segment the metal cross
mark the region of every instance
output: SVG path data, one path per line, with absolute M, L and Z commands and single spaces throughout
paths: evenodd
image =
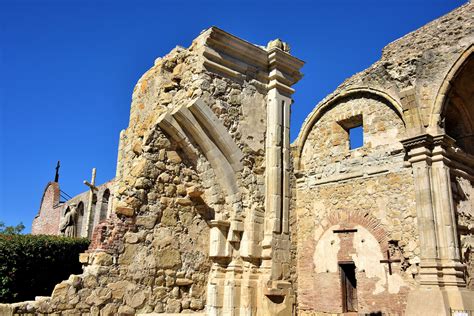
M 389 268 L 389 274 L 392 275 L 392 269 L 391 264 L 396 262 L 398 263 L 402 261 L 399 259 L 391 259 L 390 257 L 390 253 L 388 249 L 387 251 L 387 259 L 381 260 L 380 259 L 380 263 L 387 263 Z
M 56 184 L 59 180 L 59 172 L 60 166 L 60 162 L 58 159 L 57 165 L 55 169 L 56 169 L 55 178 L 54 182 L 56 182 Z

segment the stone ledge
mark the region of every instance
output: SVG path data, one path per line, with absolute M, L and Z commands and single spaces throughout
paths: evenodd
M 205 313 L 148 313 L 144 314 L 137 314 L 137 316 L 179 316 L 189 314 L 189 315 L 198 316 L 206 316 L 209 314 Z

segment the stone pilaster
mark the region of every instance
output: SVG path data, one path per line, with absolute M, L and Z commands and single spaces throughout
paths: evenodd
M 232 80 L 235 86 L 246 85 L 242 82 L 256 86 L 263 99 L 248 97 L 253 100 L 245 106 L 241 104 L 242 111 L 254 111 L 255 120 L 266 125 L 260 126 L 253 126 L 249 128 L 264 128 L 260 135 L 265 136 L 258 145 L 264 145 L 264 160 L 261 165 L 263 173 L 257 172 L 254 176 L 262 181 L 264 204 L 259 208 L 257 201 L 246 200 L 245 193 L 236 196 L 242 199 L 242 207 L 238 207 L 233 216 L 212 221 L 210 233 L 210 255 L 214 263 L 210 275 L 208 289 L 207 310 L 210 315 L 291 315 L 294 297 L 289 279 L 290 245 L 289 239 L 290 163 L 290 141 L 289 137 L 291 96 L 295 91 L 290 87 L 302 77 L 299 70 L 304 63 L 289 54 L 288 45 L 280 40 L 271 41 L 266 48 L 252 45 L 216 28 L 212 28 L 201 35 L 197 42 L 203 41 L 204 71 Z M 241 192 L 244 192 L 238 184 L 242 170 L 238 168 L 234 181 Z M 256 111 L 248 107 L 251 103 L 254 108 L 263 100 L 264 111 Z M 226 197 L 226 206 L 235 204 Z M 234 149 L 225 157 L 233 157 Z M 215 136 L 216 141 L 223 136 Z
M 419 229 L 421 254 L 419 288 L 412 291 L 408 297 L 407 314 L 411 315 L 450 314 L 450 309 L 467 309 L 472 308 L 473 294 L 465 289 L 466 285 L 463 275 L 463 267 L 460 261 L 459 247 L 457 239 L 457 229 L 450 182 L 450 161 L 446 153 L 448 148 L 455 143 L 448 135 L 433 135 L 425 134 L 401 141 L 407 151 L 414 175 L 418 224 Z

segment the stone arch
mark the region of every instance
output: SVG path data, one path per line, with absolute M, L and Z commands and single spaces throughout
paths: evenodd
M 99 215 L 99 222 L 103 221 L 107 216 L 109 203 L 110 199 L 111 196 L 110 191 L 107 187 L 103 192 L 101 198 L 100 208 Z
M 396 99 L 385 92 L 376 88 L 362 87 L 354 87 L 333 95 L 319 103 L 306 119 L 301 129 L 296 141 L 296 145 L 295 166 L 296 170 L 300 170 L 300 160 L 303 149 L 307 139 L 313 127 L 325 113 L 342 101 L 354 96 L 359 96 L 365 94 L 382 100 L 390 106 L 402 121 L 404 125 L 406 124 L 403 115 L 403 109 L 400 103 Z
M 474 53 L 474 44 L 471 44 L 458 58 L 453 64 L 446 74 L 438 91 L 431 113 L 430 117 L 429 126 L 432 129 L 436 129 L 437 126 L 442 126 L 443 114 L 445 110 L 448 99 L 448 94 L 452 87 L 452 84 L 456 78 L 468 64 L 469 61 L 473 59 Z
M 82 237 L 83 224 L 84 218 L 84 204 L 81 200 L 77 205 L 76 218 L 76 236 L 78 237 Z
M 185 153 L 190 157 L 197 157 L 199 150 L 204 155 L 216 173 L 219 173 L 217 180 L 220 186 L 224 191 L 227 204 L 232 207 L 232 218 L 241 218 L 242 208 L 241 195 L 239 190 L 240 172 L 243 168 L 242 161 L 243 154 L 226 129 L 221 122 L 202 100 L 195 99 L 172 110 L 164 113 L 160 115 L 155 123 L 165 134 L 172 138 Z
M 94 221 L 97 210 L 97 194 L 94 192 L 92 195 L 92 200 L 88 202 L 92 204 L 93 205 L 89 206 L 90 210 L 89 218 L 85 220 L 89 221 L 88 222 L 87 224 L 88 226 L 88 234 L 87 238 L 91 239 L 93 231 L 95 222 L 96 221 Z

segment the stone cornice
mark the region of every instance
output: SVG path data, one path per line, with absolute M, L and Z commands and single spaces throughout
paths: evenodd
M 252 44 L 220 29 L 216 27 L 211 27 L 200 35 L 195 41 L 203 46 L 202 54 L 204 57 L 203 65 L 208 70 L 236 80 L 255 80 L 267 85 L 267 89 L 271 89 L 276 88 L 284 94 L 290 95 L 295 91 L 290 87 L 298 82 L 302 77 L 300 70 L 305 63 L 278 47 L 272 47 L 266 48 Z

